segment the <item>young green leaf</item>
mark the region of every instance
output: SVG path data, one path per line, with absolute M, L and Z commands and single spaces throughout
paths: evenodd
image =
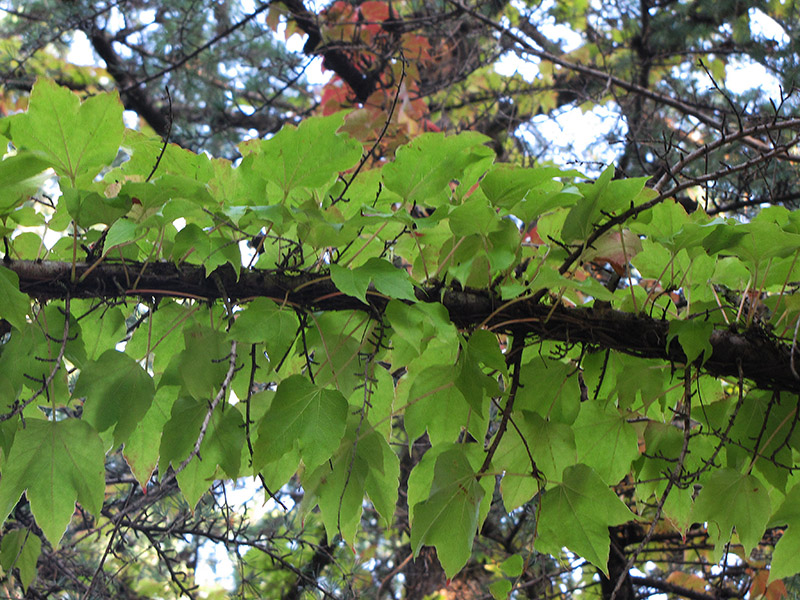
M 669 333 L 667 339 L 667 348 L 673 339 L 677 338 L 680 345 L 686 355 L 688 364 L 692 363 L 698 358 L 702 356 L 702 362 L 707 361 L 711 356 L 713 348 L 710 342 L 710 337 L 714 330 L 714 323 L 710 321 L 695 319 L 681 321 L 676 319 L 669 322 Z
M 293 189 L 323 188 L 330 185 L 339 173 L 352 167 L 360 160 L 362 151 L 360 143 L 346 135 L 336 133 L 343 123 L 344 113 L 339 113 L 326 117 L 305 119 L 298 127 L 288 125 L 272 138 L 259 143 L 253 162 L 253 171 L 267 181 L 274 182 L 282 190 L 285 200 Z M 249 147 L 241 150 L 246 155 Z
M 465 169 L 476 164 L 490 164 L 493 157 L 491 149 L 484 145 L 487 137 L 474 132 L 467 132 L 460 135 L 447 137 L 438 133 L 427 133 L 415 138 L 412 142 L 398 150 L 396 160 L 383 168 L 383 181 L 387 188 L 401 196 L 408 203 L 435 207 L 443 205 L 449 198 L 449 184 L 451 180 L 462 178 Z
M 590 466 L 608 485 L 616 485 L 630 470 L 631 464 L 639 455 L 637 433 L 613 404 L 607 404 L 604 409 L 599 402 L 586 402 L 581 405 L 580 412 L 573 428 L 578 456 L 578 461 Z

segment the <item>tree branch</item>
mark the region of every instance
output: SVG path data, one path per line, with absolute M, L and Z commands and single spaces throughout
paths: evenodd
M 223 288 L 231 300 L 245 301 L 258 297 L 272 298 L 277 302 L 307 310 L 372 310 L 367 305 L 338 291 L 328 275 L 305 273 L 293 275 L 267 271 L 244 271 L 238 279 L 232 267 L 222 267 L 206 278 L 204 266 L 166 263 L 101 263 L 90 270 L 90 263 L 75 264 L 75 281 L 71 280 L 72 262 L 13 261 L 4 265 L 18 274 L 21 291 L 36 299 L 125 297 L 177 297 L 204 300 L 221 299 Z M 461 290 L 432 285 L 416 288 L 416 298 L 422 302 L 441 302 L 448 310 L 452 321 L 458 328 L 470 328 L 481 324 L 494 331 L 512 334 L 520 332 L 540 339 L 585 344 L 601 349 L 611 349 L 635 356 L 660 360 L 674 364 L 685 364 L 686 357 L 676 339 L 667 347 L 669 321 L 616 310 L 541 304 L 535 293 L 531 298 L 505 304 L 489 292 L 481 290 Z M 701 365 L 704 371 L 712 376 L 740 378 L 738 365 L 742 365 L 742 376 L 764 389 L 800 392 L 800 381 L 790 372 L 792 346 L 756 326 L 740 332 L 730 329 L 716 329 L 711 335 L 712 355 Z M 370 290 L 366 296 L 374 308 L 382 309 L 387 302 L 386 296 Z

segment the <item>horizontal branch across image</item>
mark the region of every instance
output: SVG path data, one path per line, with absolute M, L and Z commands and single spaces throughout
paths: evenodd
M 243 271 L 238 278 L 229 264 L 206 276 L 205 267 L 167 263 L 76 263 L 60 262 L 12 261 L 4 265 L 18 275 L 20 291 L 33 298 L 42 300 L 71 298 L 169 297 L 211 301 L 221 299 L 242 302 L 262 297 L 301 311 L 371 310 L 381 312 L 389 301 L 387 297 L 373 290 L 366 292 L 369 305 L 338 290 L 329 275 L 304 273 L 295 275 L 261 270 Z M 484 327 L 498 333 L 522 333 L 539 339 L 589 345 L 600 350 L 614 350 L 633 356 L 684 364 L 687 356 L 676 339 L 670 340 L 670 322 L 610 308 L 554 306 L 537 301 L 539 295 L 506 303 L 488 291 L 436 285 L 414 288 L 419 302 L 441 302 L 447 310 L 453 323 L 461 329 Z M 761 328 L 752 327 L 746 330 L 714 329 L 710 335 L 711 356 L 702 358 L 702 370 L 713 376 L 749 379 L 759 388 L 800 393 L 800 380 L 795 373 L 791 343 L 776 339 Z

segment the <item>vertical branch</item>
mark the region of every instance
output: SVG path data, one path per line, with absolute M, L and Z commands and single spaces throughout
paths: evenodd
M 525 337 L 523 333 L 514 333 L 511 347 L 506 358 L 506 363 L 512 367 L 511 384 L 507 401 L 503 411 L 500 424 L 482 465 L 478 473 L 480 476 L 486 473 L 491 463 L 492 459 L 507 428 L 511 416 L 516 395 L 520 385 L 521 360 L 525 341 Z

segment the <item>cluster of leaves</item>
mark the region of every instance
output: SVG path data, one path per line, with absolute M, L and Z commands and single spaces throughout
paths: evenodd
M 694 523 L 706 523 L 715 561 L 733 540 L 745 561 L 771 526 L 789 526 L 772 555 L 771 579 L 797 573 L 798 484 L 792 465 L 800 446 L 796 381 L 734 363 L 725 377 L 711 364 L 726 343 L 787 349 L 800 315 L 792 290 L 800 277 L 800 216 L 773 206 L 748 223 L 691 213 L 640 179 L 613 179 L 613 168 L 589 183 L 579 173 L 546 166 L 519 168 L 495 163 L 485 135 L 427 133 L 398 149 L 395 160 L 365 171 L 366 149 L 340 130 L 343 114 L 309 119 L 266 140 L 243 142 L 239 163 L 196 154 L 123 127 L 119 96 L 103 93 L 81 102 L 73 92 L 41 79 L 32 90 L 28 111 L 0 121 L 3 144 L 11 148 L 0 165 L 0 209 L 7 256 L 0 270 L 0 316 L 7 325 L 0 358 L 2 396 L 0 514 L 16 515 L 24 492 L 36 525 L 10 519 L 0 550 L 0 565 L 18 567 L 23 586 L 31 585 L 42 542 L 54 548 L 86 526 L 74 519 L 76 501 L 98 530 L 118 528 L 138 505 L 134 502 L 115 513 L 105 509 L 107 454 L 121 447 L 144 502 L 176 480 L 187 503 L 194 508 L 215 480 L 259 476 L 266 492 L 278 490 L 294 478 L 304 489 L 300 509 L 305 515 L 318 506 L 327 536 L 354 547 L 366 497 L 384 527 L 392 527 L 402 481 L 412 552 L 433 545 L 448 578 L 455 576 L 470 559 L 473 540 L 494 504 L 508 511 L 533 506 L 536 551 L 565 559 L 574 553 L 609 575 L 609 527 L 636 521 L 648 530 L 687 532 Z M 668 322 L 668 335 L 622 349 L 607 315 Z M 398 450 L 423 440 L 430 446 L 408 476 L 402 479 Z M 206 296 L 174 284 L 197 270 L 216 292 Z M 493 588 L 499 598 L 510 592 L 516 568 L 508 567 Z M 523 243 L 518 221 L 537 222 L 538 244 Z M 564 335 L 554 324 L 564 315 L 586 319 Z M 118 273 L 90 291 L 84 285 L 113 267 Z M 44 291 L 54 270 L 63 267 L 68 276 Z M 152 271 L 169 272 L 162 289 L 152 283 Z

